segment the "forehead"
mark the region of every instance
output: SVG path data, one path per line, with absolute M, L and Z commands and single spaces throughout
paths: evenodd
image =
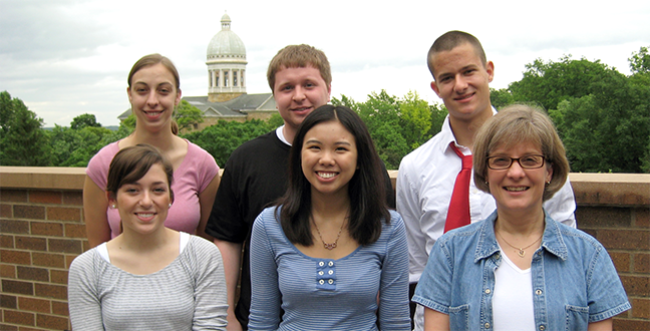
M 134 84 L 141 83 L 149 83 L 153 82 L 162 83 L 168 83 L 173 84 L 174 80 L 174 76 L 168 68 L 161 63 L 157 63 L 157 64 L 146 66 L 137 71 L 134 75 L 132 79 Z
M 488 154 L 505 154 L 509 155 L 512 154 L 522 155 L 527 154 L 542 154 L 542 150 L 540 144 L 532 140 L 516 141 L 509 139 L 505 139 L 495 143 L 493 149 L 492 147 Z
M 310 129 L 305 135 L 305 142 L 309 139 L 326 140 L 351 140 L 354 144 L 354 138 L 352 134 L 337 120 L 332 121 L 324 122 L 317 124 Z
M 474 46 L 469 43 L 463 43 L 448 51 L 442 51 L 433 54 L 430 59 L 433 68 L 434 68 L 436 75 L 440 74 L 444 72 L 457 70 L 469 66 L 483 67 L 483 64 Z
M 276 80 L 276 84 L 281 80 L 283 81 L 299 79 L 318 79 L 324 81 L 319 70 L 312 65 L 308 65 L 304 67 L 287 67 L 283 66 L 276 72 L 275 76 Z

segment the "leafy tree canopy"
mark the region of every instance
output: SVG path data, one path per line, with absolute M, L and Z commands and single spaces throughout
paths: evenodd
M 17 166 L 46 166 L 50 165 L 51 157 L 51 150 L 48 137 L 46 133 L 42 128 L 43 124 L 43 119 L 39 118 L 34 112 L 30 111 L 20 99 L 11 97 L 7 90 L 0 93 L 0 114 L 2 118 L 0 121 L 1 130 L 0 137 L 0 165 Z
M 544 62 L 539 58 L 527 66 L 522 80 L 509 84 L 509 89 L 517 102 L 535 103 L 547 110 L 556 108 L 561 101 L 571 97 L 578 98 L 592 93 L 593 85 L 608 75 L 614 74 L 623 75 L 597 60 L 592 62 L 584 58 L 577 60 L 572 59 L 570 54 L 563 57 L 557 62 L 552 61 Z
M 81 129 L 85 127 L 101 127 L 101 124 L 96 121 L 96 119 L 95 115 L 86 113 L 78 116 L 74 118 L 71 124 L 70 128 L 74 130 L 78 130 Z
M 633 53 L 631 58 L 627 58 L 630 64 L 630 68 L 633 73 L 650 73 L 650 55 L 648 51 L 648 47 L 641 47 L 639 51 Z
M 180 104 L 176 108 L 174 114 L 174 118 L 179 126 L 179 130 L 183 130 L 192 129 L 198 124 L 203 122 L 203 113 L 202 111 L 185 100 L 181 100 Z

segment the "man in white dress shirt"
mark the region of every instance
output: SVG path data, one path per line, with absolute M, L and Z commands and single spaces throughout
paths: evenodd
M 471 155 L 476 132 L 497 111 L 491 106 L 489 84 L 494 78 L 494 64 L 486 59 L 485 53 L 478 39 L 470 34 L 459 31 L 450 31 L 437 38 L 429 51 L 427 61 L 429 69 L 434 79 L 430 86 L 443 101 L 449 113 L 443 124 L 441 131 L 427 142 L 403 158 L 400 165 L 397 183 L 397 209 L 404 219 L 409 247 L 409 280 L 411 284 L 411 296 L 425 266 L 434 243 L 443 233 L 448 210 L 455 182 L 462 165 L 461 159 L 452 149 L 450 145 L 454 144 L 464 155 Z M 546 211 L 557 221 L 575 227 L 575 200 L 571 186 L 568 180 L 565 186 L 543 205 Z M 481 221 L 489 216 L 496 208 L 495 201 L 491 195 L 476 189 L 472 176 L 469 188 L 469 213 L 471 222 Z M 423 330 L 423 308 L 417 307 L 414 318 L 415 330 Z

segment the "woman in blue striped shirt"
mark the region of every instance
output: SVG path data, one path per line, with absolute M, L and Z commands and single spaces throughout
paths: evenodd
M 259 215 L 254 224 L 251 241 L 251 266 L 252 300 L 249 329 L 254 330 L 410 330 L 410 323 L 408 309 L 408 260 L 404 225 L 398 213 L 388 210 L 385 199 L 385 186 L 381 163 L 367 129 L 357 114 L 346 107 L 326 105 L 317 109 L 305 118 L 294 140 L 289 162 L 289 188 L 276 207 L 267 208 Z

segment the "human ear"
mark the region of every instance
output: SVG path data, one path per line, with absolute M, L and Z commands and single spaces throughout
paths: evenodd
M 439 98 L 440 97 L 439 90 L 439 89 L 437 85 L 436 81 L 432 81 L 430 85 L 432 89 L 436 94 Z

